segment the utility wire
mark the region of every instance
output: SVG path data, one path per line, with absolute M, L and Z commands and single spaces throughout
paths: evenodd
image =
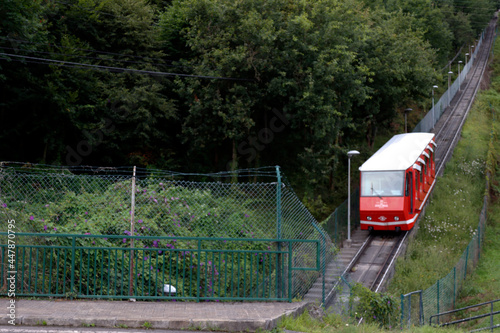
M 36 45 L 51 46 L 59 48 L 70 49 L 80 51 L 90 52 L 102 54 L 107 55 L 114 55 L 124 57 L 130 57 L 140 59 L 150 59 L 156 61 L 166 61 L 173 62 L 177 60 L 163 59 L 153 58 L 141 56 L 133 55 L 126 55 L 118 53 L 97 50 L 77 48 L 59 45 L 52 43 L 47 43 L 35 42 L 24 40 L 5 37 L 0 37 L 0 39 L 7 40 L 13 42 L 25 43 L 30 44 Z
M 118 59 L 110 59 L 95 57 L 88 56 L 75 54 L 61 53 L 51 52 L 32 50 L 21 49 L 24 52 L 34 53 L 38 54 L 53 55 L 83 59 L 89 59 L 103 61 L 110 61 L 123 63 L 134 64 L 146 65 L 165 66 L 171 67 L 190 68 L 185 66 L 165 64 L 160 63 L 144 62 L 135 61 Z M 6 47 L 0 46 L 0 49 L 9 50 L 15 51 L 20 49 L 16 48 Z
M 0 55 L 17 58 L 35 61 L 41 61 L 45 64 L 59 65 L 69 67 L 73 67 L 102 70 L 114 72 L 126 72 L 156 76 L 186 77 L 189 78 L 213 79 L 222 80 L 245 81 L 252 81 L 254 80 L 247 79 L 227 77 L 207 76 L 175 73 L 154 71 L 150 71 L 133 69 L 117 67 L 107 66 L 95 65 L 73 62 L 63 61 L 52 59 L 33 57 L 19 55 L 4 53 L 0 53 Z M 1 60 L 8 60 L 5 58 L 0 58 Z

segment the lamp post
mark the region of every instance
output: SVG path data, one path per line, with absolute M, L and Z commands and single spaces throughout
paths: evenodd
M 461 74 L 460 70 L 460 66 L 463 62 L 461 61 L 462 60 L 458 61 L 458 75 L 459 85 L 459 89 L 458 89 L 460 92 L 461 83 L 461 79 L 460 72 Z
M 451 103 L 450 94 L 451 80 L 451 76 L 453 73 L 454 72 L 450 71 L 448 73 L 448 107 Z
M 434 89 L 436 89 L 439 87 L 436 85 L 435 84 L 432 88 L 432 110 L 433 124 L 434 126 L 435 120 L 435 112 L 434 105 L 435 107 L 434 100 Z
M 405 127 L 405 133 L 407 133 L 407 114 L 412 111 L 412 108 L 408 108 L 404 110 Z
M 351 240 L 350 221 L 350 217 L 351 205 L 350 200 L 351 196 L 350 191 L 351 186 L 350 181 L 350 160 L 352 156 L 359 155 L 359 151 L 353 150 L 352 150 L 347 153 L 348 159 L 348 217 L 347 215 L 348 223 L 348 230 L 347 247 L 351 247 Z
M 467 61 L 469 54 L 470 53 L 465 53 L 465 63 L 467 66 Z
M 474 59 L 474 49 L 475 45 L 471 45 L 471 61 L 475 60 Z

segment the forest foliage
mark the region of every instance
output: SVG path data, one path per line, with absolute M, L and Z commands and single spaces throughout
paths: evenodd
M 368 156 L 380 132 L 398 132 L 399 111 L 409 106 L 428 106 L 432 85 L 443 82 L 443 69 L 459 50 L 474 42 L 499 6 L 499 1 L 490 0 L 158 0 L 3 0 L 0 6 L 0 160 L 25 161 L 64 165 L 134 165 L 192 172 L 209 172 L 280 164 L 311 206 L 327 194 L 333 200 L 345 197 L 346 150 L 357 149 Z

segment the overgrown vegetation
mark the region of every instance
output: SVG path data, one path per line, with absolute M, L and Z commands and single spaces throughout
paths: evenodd
M 320 319 L 314 318 L 306 311 L 301 315 L 296 318 L 286 317 L 281 321 L 277 329 L 273 330 L 274 333 L 283 333 L 287 330 L 296 332 L 319 333 L 347 333 L 351 332 L 355 333 L 366 332 L 374 333 L 393 332 L 401 332 L 400 328 L 397 324 L 391 327 L 382 327 L 377 323 L 360 323 L 356 320 L 342 317 L 337 314 L 329 313 Z M 434 333 L 438 332 L 453 333 L 463 332 L 464 331 L 456 328 L 438 328 L 427 326 L 413 328 L 403 330 L 402 332 L 423 333 Z
M 28 206 L 24 201 L 8 200 L 2 207 L 6 217 L 19 221 L 18 226 L 24 231 L 38 232 L 49 237 L 18 237 L 20 243 L 41 245 L 72 246 L 72 239 L 67 237 L 50 237 L 58 234 L 77 234 L 89 236 L 76 238 L 76 246 L 80 247 L 75 253 L 75 261 L 79 266 L 74 272 L 75 288 L 68 290 L 67 282 L 71 280 L 72 273 L 67 267 L 69 258 L 65 252 L 58 249 L 51 251 L 34 250 L 45 267 L 33 271 L 35 288 L 56 295 L 63 290 L 76 295 L 126 295 L 130 278 L 130 251 L 122 250 L 134 246 L 135 250 L 134 296 L 163 296 L 163 283 L 175 284 L 179 297 L 196 297 L 198 288 L 200 296 L 214 297 L 252 295 L 265 280 L 275 276 L 276 256 L 268 252 L 275 250 L 275 245 L 262 241 L 245 241 L 244 239 L 274 238 L 269 232 L 271 228 L 264 215 L 255 210 L 252 199 L 234 200 L 240 193 L 235 190 L 233 196 L 217 196 L 209 190 L 191 189 L 166 182 L 153 182 L 136 188 L 136 211 L 141 217 L 135 221 L 134 236 L 155 236 L 155 237 L 135 239 L 133 243 L 130 238 L 130 181 L 114 182 L 101 180 L 97 182 L 102 189 L 83 190 L 77 181 L 69 182 L 78 192 L 68 190 L 54 193 L 52 187 L 41 190 L 38 198 L 29 198 L 35 202 Z M 224 240 L 199 242 L 195 237 L 240 238 L 241 242 Z M 22 262 L 31 273 L 30 265 L 38 266 L 30 252 L 29 258 Z M 261 286 L 261 297 L 275 291 Z M 48 198 L 53 193 L 58 200 L 41 201 Z M 197 251 L 199 245 L 212 251 Z M 32 187 L 31 183 L 25 183 L 26 188 Z M 113 252 L 108 248 L 119 248 Z M 91 180 L 83 179 L 82 184 Z M 232 253 L 232 249 L 242 253 Z
M 490 88 L 484 94 L 488 100 L 490 108 L 494 114 L 493 119 L 493 126 L 488 167 L 493 176 L 490 178 L 491 188 L 490 193 L 491 197 L 490 208 L 488 213 L 487 226 L 481 255 L 481 259 L 476 269 L 465 282 L 459 296 L 456 307 L 459 308 L 494 300 L 500 299 L 500 218 L 500 142 L 498 138 L 500 131 L 500 59 L 495 58 L 491 65 L 492 73 L 492 80 Z M 484 325 L 485 320 L 489 322 L 489 317 L 473 323 L 475 325 Z M 479 315 L 478 309 L 472 309 L 469 315 Z M 500 45 L 496 43 L 494 52 L 500 52 Z M 499 324 L 500 320 L 497 314 L 494 324 Z M 485 311 L 490 309 L 479 309 Z M 494 309 L 498 309 L 498 304 Z

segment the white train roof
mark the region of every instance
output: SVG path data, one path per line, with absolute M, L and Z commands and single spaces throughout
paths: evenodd
M 431 141 L 434 137 L 434 133 L 409 133 L 394 136 L 359 168 L 360 171 L 392 171 L 405 170 L 412 166 L 431 143 Z M 433 141 L 432 145 L 436 145 Z

